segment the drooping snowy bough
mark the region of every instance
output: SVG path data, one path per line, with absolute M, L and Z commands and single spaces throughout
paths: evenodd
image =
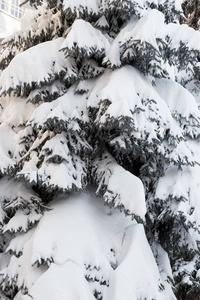
M 200 82 L 200 33 L 178 22 L 184 17 L 179 0 L 136 1 L 128 0 L 75 0 L 49 1 L 41 6 L 39 1 L 30 0 L 35 6 L 26 12 L 21 21 L 21 30 L 5 39 L 0 57 L 0 177 L 0 298 L 16 300 L 66 300 L 155 300 L 196 299 L 200 292 L 200 150 L 199 146 L 200 124 L 199 102 Z

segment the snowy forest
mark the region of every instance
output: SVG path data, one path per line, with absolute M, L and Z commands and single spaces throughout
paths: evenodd
M 31 0 L 23 2 L 27 9 L 21 20 L 21 30 L 5 38 L 2 44 L 3 48 L 0 54 L 0 258 L 0 300 L 200 300 L 200 65 L 199 1 L 161 0 L 53 0 L 47 1 Z

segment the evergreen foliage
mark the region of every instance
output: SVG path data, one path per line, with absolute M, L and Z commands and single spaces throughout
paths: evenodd
M 199 0 L 183 0 L 182 3 L 182 7 L 185 15 L 187 19 L 185 21 L 187 24 L 197 30 L 200 28 L 200 24 L 199 20 L 200 16 L 200 5 Z
M 199 101 L 200 79 L 200 33 L 182 23 L 184 16 L 179 0 L 70 0 L 41 2 L 31 0 L 32 9 L 27 11 L 21 21 L 22 29 L 4 40 L 0 60 L 0 141 L 0 298 L 18 300 L 54 300 L 58 299 L 83 300 L 194 300 L 200 293 L 200 151 L 199 147 L 200 125 Z

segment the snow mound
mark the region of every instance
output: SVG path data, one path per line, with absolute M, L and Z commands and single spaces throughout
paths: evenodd
M 47 295 L 49 299 L 55 299 L 59 294 L 59 299 L 65 299 L 69 296 L 72 299 L 78 299 L 95 300 L 93 294 L 95 288 L 105 300 L 112 299 L 121 299 L 128 300 L 133 298 L 142 300 L 146 299 L 165 300 L 159 288 L 162 282 L 159 276 L 158 270 L 149 245 L 146 239 L 143 225 L 139 225 L 134 221 L 117 211 L 104 206 L 101 198 L 97 198 L 92 191 L 89 193 L 75 193 L 68 198 L 61 197 L 52 202 L 50 206 L 52 210 L 46 213 L 40 222 L 29 240 L 24 244 L 23 253 L 19 259 L 13 259 L 8 267 L 7 272 L 4 276 L 8 278 L 12 277 L 14 273 L 21 273 L 17 279 L 19 285 L 29 288 L 29 295 L 37 300 L 43 300 Z M 19 242 L 16 238 L 12 243 L 13 248 L 15 243 L 17 249 Z M 47 266 L 42 268 L 41 263 L 46 262 Z M 39 268 L 35 267 L 38 263 Z

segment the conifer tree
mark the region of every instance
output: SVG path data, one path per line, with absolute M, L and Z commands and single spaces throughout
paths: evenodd
M 5 39 L 0 59 L 1 72 L 0 79 L 0 222 L 1 226 L 0 245 L 0 298 L 19 300 L 62 300 L 66 299 L 75 300 L 196 300 L 200 292 L 200 160 L 199 137 L 200 133 L 199 94 L 199 77 L 200 33 L 180 22 L 184 16 L 179 0 L 92 0 L 70 0 L 41 2 L 30 0 L 33 9 L 26 12 L 21 22 L 21 30 Z
M 183 11 L 186 17 L 185 21 L 184 19 L 183 21 L 190 26 L 196 30 L 199 30 L 200 26 L 200 21 L 199 23 L 200 15 L 200 4 L 199 0 L 183 0 L 182 3 L 182 5 Z

